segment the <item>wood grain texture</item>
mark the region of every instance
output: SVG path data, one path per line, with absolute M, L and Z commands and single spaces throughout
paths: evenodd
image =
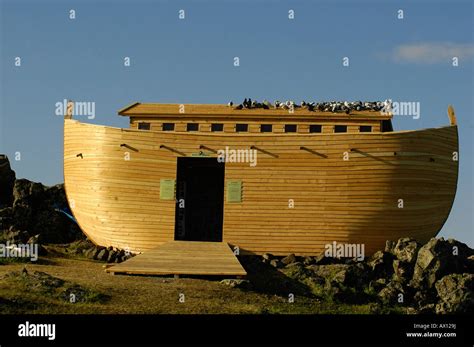
M 348 115 L 342 112 L 336 112 L 310 111 L 305 108 L 295 108 L 293 112 L 281 108 L 275 109 L 269 109 L 257 108 L 237 110 L 233 107 L 217 104 L 173 104 L 135 103 L 120 110 L 117 114 L 124 116 L 137 117 L 135 116 L 146 117 L 175 118 L 178 116 L 181 118 L 195 117 L 197 119 L 205 119 L 222 118 L 222 116 L 245 119 L 281 119 L 287 120 L 290 118 L 298 121 L 302 119 L 347 119 L 366 120 L 379 119 L 377 120 L 391 119 L 393 115 L 387 114 L 383 114 L 378 111 L 353 111 Z
M 458 151 L 457 126 L 450 126 L 433 129 L 379 133 L 324 133 L 320 134 L 300 133 L 291 134 L 259 133 L 186 133 L 121 129 L 82 123 L 66 118 L 64 132 L 64 171 L 66 192 L 73 212 L 80 226 L 90 239 L 99 245 L 116 247 L 138 252 L 149 250 L 174 239 L 175 205 L 174 200 L 160 200 L 160 179 L 176 179 L 176 157 L 183 155 L 189 156 L 200 151 L 199 146 L 204 145 L 212 149 L 247 149 L 254 145 L 270 154 L 258 152 L 257 165 L 253 168 L 247 163 L 226 163 L 225 180 L 242 180 L 242 203 L 227 203 L 224 196 L 223 241 L 240 248 L 242 253 L 272 253 L 277 255 L 292 254 L 318 255 L 331 242 L 364 243 L 367 254 L 384 247 L 385 240 L 411 236 L 423 243 L 438 233 L 448 216 L 455 196 L 458 173 L 458 162 L 453 160 L 453 152 Z M 404 208 L 398 208 L 399 199 L 403 199 Z M 161 145 L 177 150 L 180 154 L 159 146 Z M 345 153 L 349 155 L 349 160 L 342 160 Z M 216 156 L 210 151 L 203 150 L 210 156 Z M 295 206 L 289 209 L 290 198 Z
M 244 276 L 247 274 L 227 243 L 220 242 L 170 241 L 144 253 L 136 256 L 122 263 L 107 268 L 106 272 L 118 274 L 171 275 L 187 275 Z

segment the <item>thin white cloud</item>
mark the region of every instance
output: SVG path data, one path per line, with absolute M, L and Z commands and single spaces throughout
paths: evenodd
M 474 57 L 474 44 L 470 43 L 465 44 L 459 43 L 443 42 L 433 43 L 421 42 L 423 43 L 404 44 L 397 46 L 394 50 L 392 56 L 394 60 L 398 62 L 419 63 L 426 63 L 431 64 L 447 62 L 451 62 L 452 58 L 456 57 L 460 60 L 470 59 Z

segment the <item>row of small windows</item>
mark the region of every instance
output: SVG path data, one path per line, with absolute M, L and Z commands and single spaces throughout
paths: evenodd
M 284 128 L 285 133 L 293 133 L 297 132 L 297 124 L 286 124 Z M 212 123 L 211 126 L 211 132 L 223 132 L 223 123 Z M 322 125 L 318 125 L 314 124 L 309 126 L 309 133 L 322 133 Z M 186 127 L 186 131 L 199 131 L 199 123 L 187 123 Z M 267 132 L 272 132 L 273 128 L 272 124 L 261 124 L 260 127 L 260 132 L 264 133 Z M 347 125 L 334 125 L 334 133 L 343 133 L 347 132 Z M 241 124 L 237 123 L 235 129 L 236 132 L 248 132 L 248 124 Z M 175 123 L 163 123 L 162 128 L 163 131 L 174 131 L 175 127 Z M 143 130 L 150 130 L 150 123 L 140 122 L 138 125 L 138 129 Z M 372 132 L 372 126 L 363 125 L 365 126 L 359 126 L 359 132 Z

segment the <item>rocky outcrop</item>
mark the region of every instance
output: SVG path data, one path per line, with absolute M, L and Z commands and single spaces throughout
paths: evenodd
M 6 155 L 0 155 L 0 210 L 5 207 L 11 206 L 13 199 L 13 188 L 15 181 L 15 172 L 11 169 L 9 161 Z
M 289 278 L 305 285 L 312 294 L 321 297 L 343 302 L 374 302 L 378 305 L 394 307 L 413 313 L 465 313 L 474 311 L 474 250 L 463 243 L 452 239 L 434 238 L 423 245 L 410 238 L 402 238 L 396 241 L 387 241 L 385 249 L 378 251 L 366 260 L 359 262 L 353 259 L 328 258 L 323 256 L 311 257 L 299 257 L 292 254 L 282 258 L 267 254 L 262 258 L 263 263 L 273 267 Z
M 466 273 L 464 274 L 451 274 L 443 277 L 443 278 L 436 282 L 435 287 L 440 300 L 436 306 L 436 313 L 457 313 L 472 312 L 474 307 L 474 275 Z
M 237 288 L 247 290 L 252 289 L 252 287 L 250 281 L 242 279 L 225 279 L 220 281 L 221 284 L 228 286 L 232 288 Z
M 24 179 L 15 179 L 15 174 L 11 169 L 8 160 L 0 155 L 0 169 L 2 173 L 0 180 L 0 240 L 16 243 L 25 243 L 32 237 L 38 235 L 37 240 L 40 244 L 49 243 L 64 243 L 85 238 L 79 227 L 59 210 L 69 210 L 63 184 L 50 187 Z
M 36 293 L 51 298 L 58 298 L 66 302 L 71 303 L 101 302 L 110 298 L 106 295 L 91 289 L 83 287 L 78 284 L 61 279 L 44 272 L 36 271 L 30 271 L 25 268 L 21 271 L 16 271 L 8 272 L 0 278 L 2 282 L 10 283 L 17 287 L 21 288 L 25 291 Z
M 450 239 L 446 241 L 442 239 L 433 238 L 419 250 L 414 268 L 412 283 L 413 287 L 422 287 L 433 288 L 436 282 L 446 275 L 453 273 L 460 273 L 469 272 L 469 262 L 468 257 L 473 255 L 474 251 L 464 244 L 458 241 Z
M 78 241 L 64 245 L 64 252 L 76 256 L 81 256 L 93 260 L 101 261 L 109 263 L 120 263 L 131 258 L 134 254 L 126 250 L 109 247 L 108 248 L 100 246 L 95 245 L 88 240 L 80 240 Z

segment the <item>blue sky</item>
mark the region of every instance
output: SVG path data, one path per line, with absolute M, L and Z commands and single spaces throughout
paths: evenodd
M 240 101 L 245 97 L 261 100 L 384 100 L 417 101 L 421 103 L 421 117 L 417 120 L 407 117 L 395 117 L 395 130 L 435 127 L 448 124 L 447 105 L 454 104 L 460 127 L 460 175 L 455 204 L 441 236 L 457 238 L 473 246 L 473 128 L 472 117 L 474 109 L 473 86 L 474 47 L 473 38 L 473 2 L 469 1 L 148 1 L 22 1 L 0 0 L 0 153 L 8 153 L 17 175 L 49 185 L 63 182 L 62 157 L 63 118 L 55 115 L 55 103 L 67 99 L 96 102 L 96 119 L 83 121 L 127 128 L 127 119 L 117 116 L 117 110 L 132 102 L 226 103 L 230 100 Z M 350 67 L 342 67 L 342 57 L 350 57 Z M 452 56 L 459 55 L 459 66 L 452 67 Z M 131 57 L 131 67 L 124 67 L 123 57 Z M 185 20 L 178 19 L 179 9 L 185 9 Z M 69 19 L 70 9 L 76 10 L 76 20 Z M 398 9 L 404 10 L 404 20 L 397 19 Z M 21 57 L 21 67 L 14 66 L 15 57 Z M 240 67 L 233 66 L 234 57 L 240 57 Z M 15 152 L 21 152 L 21 161 L 14 161 Z M 288 19 L 289 9 L 294 10 L 295 19 Z

